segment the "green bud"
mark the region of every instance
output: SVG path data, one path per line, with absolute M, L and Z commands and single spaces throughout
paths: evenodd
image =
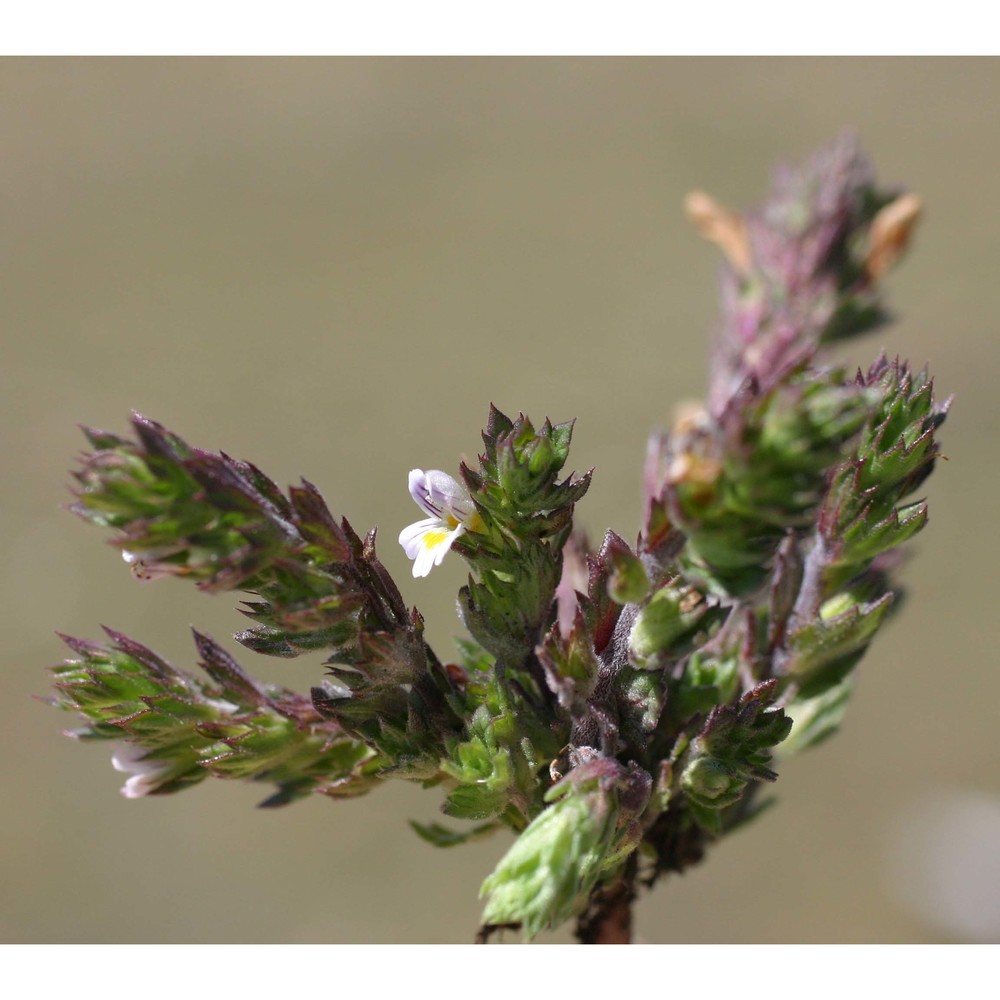
M 615 550 L 612 556 L 610 577 L 608 583 L 608 595 L 618 604 L 638 603 L 644 600 L 649 593 L 650 583 L 647 573 L 640 559 L 629 551 Z
M 778 776 L 770 768 L 770 749 L 785 740 L 793 724 L 782 710 L 766 708 L 774 699 L 777 685 L 773 680 L 760 684 L 745 695 L 736 706 L 718 706 L 712 710 L 699 733 L 680 754 L 679 785 L 697 822 L 709 832 L 715 834 L 721 831 L 721 818 L 717 813 L 739 801 L 750 781 L 773 781 Z
M 728 805 L 738 800 L 745 784 L 730 773 L 722 762 L 713 758 L 703 757 L 694 760 L 682 773 L 680 781 L 681 787 L 687 796 L 701 803 L 717 807 Z
M 634 822 L 648 803 L 652 784 L 649 774 L 633 767 L 629 771 L 613 760 L 597 758 L 573 770 L 545 796 L 550 804 L 521 834 L 490 876 L 484 881 L 480 894 L 489 897 L 482 919 L 487 924 L 519 922 L 527 939 L 535 937 L 542 929 L 555 926 L 581 910 L 604 871 L 622 861 L 622 851 L 634 850 Z
M 632 661 L 637 667 L 652 669 L 658 667 L 660 657 L 669 656 L 680 639 L 692 631 L 705 616 L 709 609 L 704 597 L 696 588 L 672 585 L 664 587 L 657 591 L 640 613 L 632 629 L 629 644 Z

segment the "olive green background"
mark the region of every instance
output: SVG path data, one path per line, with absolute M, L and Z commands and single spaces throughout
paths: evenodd
M 441 793 L 393 783 L 360 801 L 310 800 L 279 811 L 254 810 L 266 789 L 212 780 L 175 797 L 125 801 L 105 747 L 79 746 L 59 735 L 73 720 L 34 700 L 64 650 L 52 630 L 96 638 L 102 622 L 140 639 L 185 667 L 194 664 L 189 623 L 233 644 L 235 596 L 207 597 L 176 581 L 137 584 L 99 532 L 65 513 L 67 471 L 82 443 L 77 421 L 121 431 L 132 407 L 167 424 L 193 443 L 253 460 L 283 484 L 305 474 L 359 530 L 378 523 L 384 561 L 428 619 L 431 642 L 449 657 L 460 559 L 415 582 L 395 535 L 420 515 L 405 491 L 410 467 L 451 469 L 476 450 L 488 403 L 541 418 L 577 418 L 573 466 L 597 471 L 578 518 L 596 536 L 607 526 L 633 538 L 639 517 L 639 473 L 647 430 L 703 390 L 708 336 L 716 320 L 714 251 L 689 231 L 680 207 L 684 192 L 700 186 L 737 208 L 761 199 L 774 161 L 799 159 L 846 127 L 856 127 L 886 182 L 906 182 L 929 206 L 915 250 L 887 284 L 902 323 L 849 348 L 851 363 L 867 364 L 882 344 L 934 369 L 940 391 L 959 397 L 942 439 L 947 456 L 928 486 L 933 518 L 904 574 L 911 598 L 868 655 L 845 730 L 832 742 L 782 767 L 775 809 L 716 848 L 702 867 L 660 885 L 637 906 L 639 938 L 651 942 L 911 942 L 977 939 L 905 908 L 898 884 L 923 877 L 924 860 L 899 853 L 913 803 L 947 803 L 949 793 L 996 796 L 998 789 L 997 460 L 998 170 L 997 61 L 938 59 L 354 59 L 6 60 L 0 63 L 0 317 L 2 401 L 3 825 L 0 940 L 20 942 L 449 942 L 470 940 L 479 916 L 478 885 L 507 846 L 507 836 L 441 852 L 416 839 L 405 820 L 435 820 Z M 304 688 L 322 674 L 317 658 L 275 662 L 240 650 L 240 661 L 262 676 Z

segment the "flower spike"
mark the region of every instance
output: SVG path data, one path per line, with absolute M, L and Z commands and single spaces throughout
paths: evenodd
M 243 592 L 242 613 L 255 623 L 234 637 L 245 647 L 271 657 L 321 656 L 328 675 L 306 695 L 252 677 L 227 650 L 195 631 L 201 676 L 176 668 L 136 641 L 108 629 L 109 645 L 63 636 L 74 656 L 55 669 L 55 705 L 85 717 L 77 738 L 109 742 L 129 800 L 174 793 L 211 777 L 271 783 L 276 788 L 261 805 L 275 807 L 318 793 L 337 799 L 363 794 L 392 777 L 443 790 L 445 815 L 472 824 L 456 831 L 433 822 L 411 824 L 422 838 L 444 848 L 506 826 L 518 835 L 486 882 L 481 943 L 498 929 L 520 927 L 528 939 L 573 917 L 584 943 L 626 943 L 636 889 L 697 863 L 714 842 L 757 815 L 783 761 L 836 731 L 852 692 L 856 665 L 895 606 L 898 552 L 928 521 L 922 486 L 941 453 L 936 437 L 949 405 L 936 400 L 930 374 L 882 354 L 866 372 L 837 364 L 828 348 L 887 322 L 879 282 L 909 242 L 921 206 L 915 196 L 877 186 L 872 166 L 850 137 L 843 137 L 799 170 L 785 169 L 763 207 L 739 214 L 696 192 L 686 202 L 693 222 L 724 251 L 723 310 L 706 404 L 686 404 L 670 431 L 652 436 L 644 474 L 645 516 L 634 546 L 609 528 L 596 550 L 573 520 L 592 475 L 565 474 L 574 424 L 509 417 L 491 405 L 478 462 L 461 463 L 456 479 L 440 470 L 411 470 L 407 486 L 423 518 L 398 533 L 415 577 L 425 577 L 454 549 L 469 565 L 455 608 L 468 631 L 456 663 L 440 659 L 425 639 L 425 624 L 376 555 L 374 528 L 362 536 L 332 512 L 309 481 L 283 490 L 253 464 L 196 448 L 145 416 L 133 415 L 134 440 L 86 429 L 92 452 L 81 457 L 71 510 L 106 530 L 136 578 L 186 577 L 206 592 Z

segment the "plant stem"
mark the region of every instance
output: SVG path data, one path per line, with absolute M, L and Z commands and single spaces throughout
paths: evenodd
M 632 939 L 632 904 L 635 898 L 635 883 L 638 866 L 637 852 L 633 852 L 626 862 L 620 878 L 613 883 L 594 892 L 589 901 L 587 908 L 577 921 L 576 938 L 583 944 L 630 944 Z

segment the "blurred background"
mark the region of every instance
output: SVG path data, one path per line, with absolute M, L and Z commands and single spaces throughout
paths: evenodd
M 660 884 L 637 905 L 638 939 L 650 942 L 911 942 L 1000 940 L 999 623 L 992 597 L 1000 553 L 996 530 L 1000 286 L 998 61 L 967 59 L 6 59 L 0 63 L 0 298 L 3 567 L 3 846 L 0 855 L 0 939 L 9 942 L 468 942 L 479 919 L 478 885 L 507 847 L 507 836 L 442 852 L 418 840 L 405 821 L 437 819 L 441 794 L 398 783 L 357 801 L 308 800 L 283 810 L 255 810 L 265 788 L 211 780 L 179 795 L 127 802 L 105 747 L 75 744 L 59 734 L 75 720 L 36 701 L 65 650 L 52 630 L 96 639 L 104 622 L 191 668 L 190 624 L 214 634 L 257 675 L 304 690 L 322 674 L 318 658 L 274 662 L 237 647 L 235 596 L 208 597 L 177 581 L 137 584 L 99 532 L 65 512 L 67 472 L 83 443 L 77 421 L 122 432 L 134 407 L 198 445 L 253 460 L 284 485 L 305 474 L 359 530 L 380 524 L 382 558 L 427 618 L 432 645 L 451 656 L 459 559 L 414 582 L 395 535 L 419 516 L 405 489 L 410 467 L 451 469 L 476 451 L 488 406 L 577 422 L 572 465 L 597 472 L 578 519 L 597 537 L 608 527 L 635 537 L 645 436 L 681 401 L 703 393 L 708 337 L 715 321 L 716 253 L 689 230 L 680 208 L 684 192 L 699 186 L 737 209 L 761 200 L 776 160 L 798 160 L 848 126 L 858 130 L 885 183 L 905 183 L 927 202 L 915 249 L 887 284 L 901 323 L 849 348 L 852 363 L 867 364 L 882 346 L 933 367 L 940 393 L 958 396 L 942 438 L 947 458 L 928 485 L 933 519 L 904 572 L 909 604 L 869 651 L 842 734 L 782 768 L 775 809 L 716 848 L 701 867 Z

